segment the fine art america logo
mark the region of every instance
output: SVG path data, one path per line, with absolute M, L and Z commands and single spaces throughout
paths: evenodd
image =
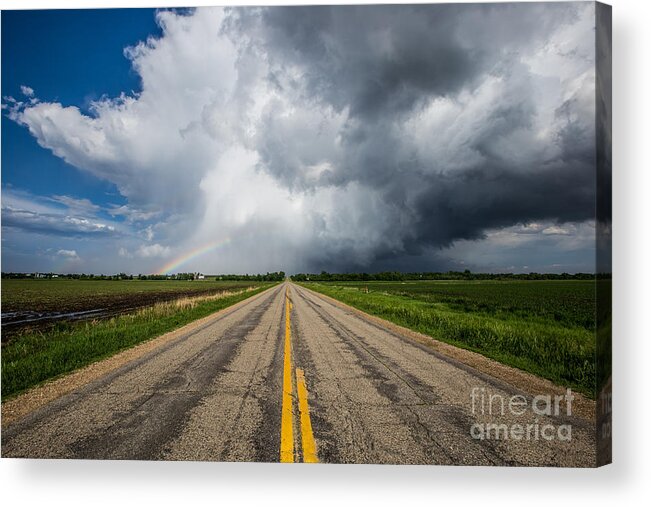
M 542 439 L 546 440 L 571 441 L 572 437 L 572 426 L 568 424 L 554 424 L 553 417 L 559 417 L 572 416 L 572 402 L 575 397 L 569 387 L 564 395 L 538 395 L 530 399 L 522 395 L 505 396 L 501 394 L 495 394 L 487 393 L 485 388 L 474 387 L 470 393 L 471 409 L 474 418 L 484 422 L 475 422 L 470 428 L 470 433 L 473 439 L 482 440 L 521 440 L 534 441 Z

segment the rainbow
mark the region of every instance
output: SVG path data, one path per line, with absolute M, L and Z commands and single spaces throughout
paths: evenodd
M 180 266 L 215 249 L 228 245 L 231 241 L 230 236 L 223 239 L 212 241 L 202 246 L 193 249 L 172 260 L 160 268 L 156 273 L 162 275 L 176 272 Z

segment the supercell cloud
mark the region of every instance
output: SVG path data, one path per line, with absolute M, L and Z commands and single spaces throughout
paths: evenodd
M 52 248 L 75 261 L 75 270 L 151 272 L 175 257 L 211 242 L 222 246 L 179 269 L 224 272 L 403 269 L 408 270 L 440 269 L 571 271 L 594 271 L 595 131 L 594 5 L 590 3 L 198 9 L 189 13 L 158 12 L 162 35 L 124 49 L 141 81 L 141 91 L 95 101 L 88 116 L 74 105 L 38 100 L 38 91 L 24 84 L 25 99 L 6 102 L 7 115 L 28 129 L 39 145 L 85 173 L 113 183 L 128 204 L 103 210 L 117 222 L 99 219 L 97 206 L 87 200 L 51 196 L 56 212 L 24 195 L 3 207 L 3 237 L 78 238 L 63 249 L 53 238 Z

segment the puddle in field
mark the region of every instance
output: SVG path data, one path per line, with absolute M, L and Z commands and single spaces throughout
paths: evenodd
M 106 308 L 83 311 L 71 312 L 64 313 L 60 312 L 43 312 L 27 311 L 5 312 L 1 313 L 1 323 L 2 327 L 7 326 L 32 323 L 47 320 L 57 320 L 61 319 L 74 320 L 80 320 L 100 316 L 107 312 Z

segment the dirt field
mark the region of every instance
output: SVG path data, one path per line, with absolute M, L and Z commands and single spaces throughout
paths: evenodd
M 143 307 L 184 297 L 213 294 L 223 291 L 236 290 L 257 285 L 253 282 L 189 281 L 132 281 L 38 280 L 2 280 L 2 340 L 5 344 L 12 336 L 29 329 L 43 329 L 57 322 L 104 318 L 124 313 Z

